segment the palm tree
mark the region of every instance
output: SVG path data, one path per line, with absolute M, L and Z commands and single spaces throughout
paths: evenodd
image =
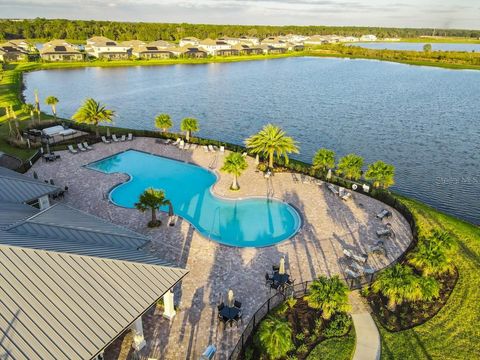
M 269 167 L 273 168 L 274 155 L 276 154 L 277 158 L 284 157 L 286 163 L 288 163 L 288 153 L 299 153 L 299 149 L 297 146 L 295 141 L 284 132 L 281 128 L 271 124 L 267 124 L 261 131 L 245 140 L 246 147 L 250 149 L 254 153 L 268 156 L 269 162 Z
M 394 184 L 395 167 L 393 165 L 387 164 L 380 160 L 372 164 L 370 164 L 365 174 L 365 179 L 373 181 L 373 188 L 381 188 L 386 189 Z
M 324 276 L 320 276 L 318 279 L 313 281 L 309 288 L 309 293 L 304 298 L 307 302 L 309 307 L 316 309 L 321 309 L 323 318 L 327 320 L 336 312 L 344 312 L 348 311 L 350 307 L 348 301 L 348 287 L 342 282 L 338 276 L 328 278 Z
M 417 268 L 421 270 L 424 276 L 435 275 L 440 275 L 448 272 L 452 272 L 454 268 L 451 258 L 447 256 L 447 252 L 433 241 L 429 241 L 426 239 L 422 239 L 419 243 L 416 250 L 409 255 L 408 262 Z
M 51 106 L 54 117 L 56 120 L 56 104 L 60 101 L 54 96 L 48 96 L 45 101 L 46 104 Z
M 448 232 L 435 229 L 432 232 L 428 238 L 428 240 L 434 243 L 440 248 L 444 249 L 445 251 L 449 252 L 455 249 L 456 246 L 454 240 L 450 234 Z
M 291 351 L 294 347 L 292 336 L 292 329 L 288 321 L 268 315 L 260 324 L 259 328 L 255 336 L 255 341 L 262 352 L 268 355 L 269 359 L 279 359 L 285 357 L 289 351 Z
M 414 301 L 422 299 L 422 290 L 420 286 L 420 278 L 414 274 L 411 267 L 397 264 L 382 271 L 372 285 L 372 290 L 376 293 L 381 292 L 384 296 L 388 298 L 388 306 L 392 311 L 395 310 L 396 306 L 406 301 Z
M 312 161 L 312 168 L 317 171 L 321 171 L 323 173 L 321 174 L 326 174 L 327 171 L 335 167 L 335 152 L 331 150 L 323 148 L 320 148 L 315 154 Z
M 173 126 L 173 123 L 171 119 L 170 115 L 166 114 L 160 114 L 156 116 L 155 120 L 155 124 L 156 128 L 162 129 L 162 130 L 164 133 Z
M 168 206 L 171 210 L 171 204 L 169 200 L 165 198 L 165 194 L 163 190 L 156 189 L 152 188 L 148 188 L 140 195 L 139 200 L 135 205 L 135 208 L 143 212 L 150 210 L 152 217 L 148 224 L 149 227 L 153 227 L 160 226 L 161 222 L 157 220 L 156 213 L 162 206 Z
M 180 125 L 181 131 L 186 131 L 186 140 L 189 141 L 192 132 L 196 132 L 200 130 L 198 122 L 198 120 L 194 118 L 184 118 L 181 122 L 181 127 Z
M 29 103 L 26 103 L 22 105 L 22 110 L 30 115 L 30 119 L 33 121 L 35 109 L 35 107 L 34 105 Z
M 347 179 L 354 180 L 358 180 L 361 176 L 361 172 L 364 162 L 362 157 L 355 154 L 349 154 L 340 159 L 338 166 L 337 173 L 344 176 Z
M 232 152 L 225 158 L 223 167 L 220 170 L 226 173 L 233 175 L 233 181 L 231 186 L 231 190 L 238 190 L 239 188 L 237 179 L 241 174 L 248 166 L 247 162 L 241 154 L 236 152 Z
M 104 122 L 111 122 L 116 113 L 112 110 L 108 110 L 102 105 L 98 102 L 91 98 L 88 98 L 72 117 L 72 119 L 80 123 L 84 123 L 96 126 L 96 136 L 99 137 L 99 123 Z

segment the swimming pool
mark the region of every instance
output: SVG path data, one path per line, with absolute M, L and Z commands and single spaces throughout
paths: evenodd
M 116 186 L 110 193 L 110 200 L 116 205 L 133 209 L 141 193 L 146 189 L 151 187 L 164 190 L 167 198 L 172 202 L 175 213 L 190 222 L 201 234 L 222 244 L 239 247 L 262 247 L 271 245 L 292 237 L 299 229 L 301 222 L 301 218 L 295 209 L 290 205 L 280 201 L 263 197 L 234 200 L 223 199 L 215 196 L 211 191 L 212 185 L 216 182 L 217 178 L 213 172 L 195 165 L 171 159 L 134 150 L 129 150 L 98 161 L 86 166 L 105 173 L 127 173 L 130 177 L 130 181 Z

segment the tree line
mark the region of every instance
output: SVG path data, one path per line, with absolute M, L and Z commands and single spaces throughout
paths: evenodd
M 217 38 L 223 36 L 238 37 L 244 35 L 254 36 L 262 38 L 287 34 L 291 33 L 303 35 L 328 34 L 335 34 L 343 36 L 359 36 L 367 34 L 373 34 L 380 38 L 395 37 L 412 38 L 437 34 L 445 36 L 480 38 L 480 30 L 470 30 L 452 29 L 438 30 L 427 28 L 398 28 L 376 27 L 334 26 L 301 26 L 229 25 L 175 23 L 114 22 L 108 21 L 53 19 L 36 18 L 37 19 L 14 20 L 0 20 L 0 39 L 35 38 L 84 40 L 94 35 L 102 35 L 115 40 L 127 40 L 138 39 L 148 41 L 152 41 L 160 39 L 168 41 L 178 41 L 184 37 L 193 36 L 201 39 L 208 38 Z

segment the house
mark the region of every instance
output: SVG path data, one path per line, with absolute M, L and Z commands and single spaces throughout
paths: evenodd
M 139 45 L 132 48 L 132 55 L 138 58 L 145 59 L 163 59 L 172 57 L 173 53 L 167 49 L 156 46 L 153 46 L 150 44 Z
M 65 359 L 101 359 L 105 348 L 114 340 L 126 331 L 133 332 L 133 348 L 138 351 L 146 345 L 143 333 L 142 315 L 163 298 L 165 306 L 164 316 L 170 319 L 175 316 L 172 288 L 187 274 L 187 270 L 176 267 L 140 249 L 150 242 L 147 237 L 60 203 L 41 209 L 25 204 L 23 200 L 50 193 L 50 186 L 24 175 L 0 168 L 2 187 L 0 202 L 0 265 L 2 269 L 2 285 L 0 289 L 0 331 L 2 335 L 2 353 L 19 360 Z M 7 192 L 15 189 L 15 194 L 4 194 L 4 185 L 8 185 Z M 21 183 L 21 187 L 17 189 L 15 182 Z
M 199 48 L 207 52 L 208 55 L 217 55 L 218 51 L 223 50 L 227 50 L 231 49 L 231 45 L 223 41 L 219 40 L 215 40 L 207 38 L 207 39 L 200 41 L 198 45 Z
M 143 41 L 139 40 L 130 40 L 128 41 L 124 41 L 119 43 L 120 46 L 128 47 L 132 48 L 136 46 L 141 46 L 147 44 Z
M 123 46 L 114 41 L 102 36 L 96 36 L 86 40 L 88 41 L 85 49 L 88 55 L 99 59 L 118 60 L 129 59 L 131 52 L 131 46 Z
M 291 42 L 287 43 L 287 49 L 290 51 L 303 51 L 305 47 L 303 44 L 289 43 Z
M 224 49 L 218 50 L 216 52 L 216 56 L 230 56 L 239 55 L 239 51 L 237 50 L 232 47 L 228 49 Z
M 284 47 L 276 47 L 269 45 L 263 44 L 259 46 L 265 54 L 282 54 L 286 52 L 288 50 Z
M 8 42 L 12 45 L 23 50 L 27 52 L 36 50 L 35 46 L 28 42 L 24 39 L 15 39 L 13 40 L 9 40 Z
M 377 39 L 378 38 L 374 35 L 370 34 L 366 35 L 364 35 L 360 37 L 360 41 L 376 41 Z
M 286 40 L 283 40 L 277 37 L 270 37 L 266 38 L 261 41 L 261 45 L 265 45 L 270 46 L 276 48 L 286 48 L 288 43 Z
M 13 44 L 9 42 L 1 44 L 0 45 L 0 61 L 5 62 L 18 61 L 22 61 L 28 59 L 28 52 L 22 48 L 18 47 Z
M 222 41 L 232 46 L 239 44 L 243 41 L 242 39 L 238 38 L 231 37 L 225 36 L 218 39 L 220 41 Z
M 179 46 L 182 47 L 189 45 L 187 46 L 198 46 L 200 42 L 201 41 L 197 38 L 193 37 L 185 37 L 187 38 L 182 38 L 179 42 Z
M 259 45 L 260 43 L 260 41 L 258 37 L 248 36 L 242 36 L 238 39 L 240 39 L 242 43 L 248 42 L 254 45 Z
M 175 47 L 175 45 L 169 42 L 162 40 L 156 40 L 158 41 L 151 42 L 146 45 L 150 46 L 154 46 L 161 49 L 166 49 Z
M 175 56 L 179 57 L 196 58 L 204 58 L 208 56 L 207 52 L 194 46 L 187 46 L 189 45 L 182 47 L 177 47 L 169 49 L 170 52 Z
M 64 40 L 52 40 L 52 41 L 45 43 L 40 51 L 40 56 L 43 60 L 50 61 L 81 61 L 84 59 L 84 55 L 78 50 L 69 43 Z
M 261 47 L 257 46 L 250 45 L 243 43 L 232 46 L 232 50 L 233 49 L 237 50 L 239 55 L 250 55 L 263 54 L 263 50 Z
M 314 35 L 309 37 L 304 41 L 304 44 L 311 45 L 322 45 L 327 43 L 327 40 L 322 36 L 318 35 Z

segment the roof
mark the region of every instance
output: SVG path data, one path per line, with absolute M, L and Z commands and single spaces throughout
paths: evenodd
M 23 222 L 10 226 L 8 230 L 20 234 L 52 238 L 85 245 L 106 246 L 112 246 L 118 248 L 125 248 L 136 249 L 145 245 L 149 240 L 147 237 L 130 230 L 111 223 L 99 218 L 63 204 L 58 203 L 36 214 Z
M 103 349 L 147 309 L 186 274 L 186 270 L 181 269 L 123 261 L 106 259 L 6 245 L 0 245 L 0 276 L 2 285 L 0 289 L 0 355 L 15 359 L 90 359 Z
M 80 54 L 80 51 L 79 51 L 71 44 L 64 40 L 60 40 L 56 39 L 45 43 L 40 51 L 40 54 L 45 54 L 56 53 L 56 54 L 73 53 Z
M 59 190 L 57 186 L 50 185 L 40 181 L 6 168 L 0 166 L 0 190 L 0 202 L 21 203 L 33 201 L 45 195 L 50 194 Z
M 3 229 L 13 224 L 18 222 L 23 221 L 39 212 L 39 210 L 31 206 L 25 204 L 11 203 L 4 203 L 0 202 L 0 229 Z
M 169 42 L 162 40 L 156 40 L 158 41 L 151 42 L 146 45 L 149 46 L 153 46 L 161 48 L 170 48 L 175 46 L 175 45 Z
M 124 41 L 118 44 L 122 46 L 133 47 L 138 46 L 145 45 L 145 42 L 140 40 L 130 40 L 128 41 Z

